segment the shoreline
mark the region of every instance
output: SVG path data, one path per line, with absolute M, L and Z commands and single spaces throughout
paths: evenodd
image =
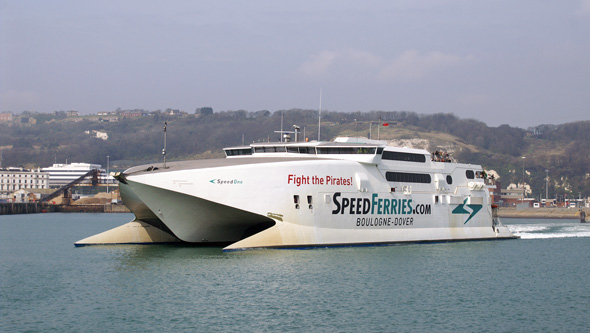
M 575 219 L 580 220 L 580 210 L 583 210 L 586 214 L 586 222 L 590 219 L 590 208 L 532 208 L 518 209 L 511 207 L 500 207 L 498 211 L 498 217 L 503 218 L 528 218 L 551 219 Z

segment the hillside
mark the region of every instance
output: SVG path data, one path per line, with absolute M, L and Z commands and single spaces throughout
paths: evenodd
M 290 130 L 294 124 L 300 126 L 303 135 L 311 140 L 317 139 L 318 111 L 297 109 L 273 112 L 265 111 L 249 112 L 245 111 L 205 112 L 195 114 L 158 112 L 145 113 L 145 116 L 101 116 L 67 117 L 60 112 L 54 115 L 28 113 L 15 116 L 14 122 L 0 124 L 0 147 L 2 151 L 2 166 L 24 166 L 28 168 L 48 166 L 56 162 L 85 162 L 106 165 L 108 155 L 111 168 L 122 168 L 141 163 L 160 161 L 164 135 L 163 126 L 167 121 L 167 160 L 222 157 L 222 147 L 258 141 L 278 141 L 282 121 L 284 130 Z M 590 121 L 578 122 L 559 125 L 544 125 L 526 130 L 505 125 L 493 128 L 473 119 L 460 119 L 451 114 L 420 115 L 412 112 L 385 112 L 375 111 L 367 113 L 322 112 L 321 139 L 330 139 L 338 135 L 371 137 L 389 141 L 397 145 L 448 151 L 458 161 L 479 164 L 498 173 L 503 184 L 522 183 L 524 170 L 524 182 L 531 185 L 533 197 L 545 192 L 545 170 L 549 170 L 549 193 L 569 197 L 590 196 Z

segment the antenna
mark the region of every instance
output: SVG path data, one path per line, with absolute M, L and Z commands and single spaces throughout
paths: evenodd
M 280 142 L 283 142 L 283 118 L 284 114 L 282 110 L 281 113 L 281 129 Z
M 164 148 L 162 149 L 162 153 L 164 160 L 164 170 L 166 167 L 166 154 L 167 136 L 167 122 L 164 122 L 164 129 L 163 127 L 164 133 Z
M 321 129 L 321 117 L 322 99 L 322 88 L 320 88 L 320 98 L 319 109 L 318 126 L 318 141 L 321 141 L 320 137 Z

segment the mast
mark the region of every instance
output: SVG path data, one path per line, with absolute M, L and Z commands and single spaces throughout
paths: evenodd
M 320 98 L 319 109 L 318 126 L 318 141 L 321 141 L 321 135 L 320 137 L 321 129 L 321 117 L 322 99 L 322 88 L 320 88 Z
M 166 156 L 167 132 L 167 122 L 165 122 L 164 125 L 164 148 L 162 149 L 163 161 L 164 165 L 163 165 L 165 170 L 166 166 Z
M 283 142 L 283 134 L 284 136 L 283 129 L 283 118 L 284 114 L 282 110 L 281 113 L 281 127 L 280 134 L 281 132 L 280 137 L 280 142 Z

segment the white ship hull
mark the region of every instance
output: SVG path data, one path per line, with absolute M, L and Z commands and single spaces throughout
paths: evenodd
M 379 153 L 372 156 L 342 156 L 331 158 L 290 155 L 261 155 L 257 156 L 174 163 L 168 163 L 166 170 L 160 165 L 147 172 L 147 166 L 132 168 L 119 177 L 122 200 L 135 214 L 137 220 L 158 227 L 184 242 L 202 244 L 227 244 L 226 250 L 268 247 L 303 247 L 484 239 L 515 238 L 506 227 L 494 223 L 489 194 L 483 179 L 468 179 L 465 172 L 481 170 L 480 166 L 426 161 L 419 163 L 392 161 L 381 161 Z M 410 174 L 415 179 L 387 179 L 387 173 Z M 417 178 L 413 174 L 428 175 L 429 182 Z

